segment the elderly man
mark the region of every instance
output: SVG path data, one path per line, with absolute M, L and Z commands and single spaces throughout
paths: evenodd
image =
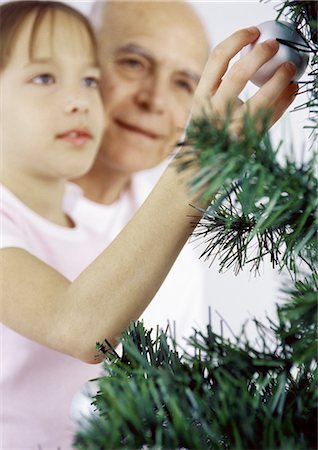
M 83 195 L 73 202 L 72 215 L 105 236 L 105 244 L 110 243 L 128 221 L 147 196 L 153 185 L 145 176 L 135 174 L 154 167 L 163 161 L 173 149 L 179 138 L 189 117 L 193 96 L 208 56 L 208 41 L 200 21 L 190 6 L 183 2 L 160 2 L 112 1 L 108 2 L 98 2 L 94 5 L 92 15 L 96 30 L 103 73 L 102 90 L 109 123 L 96 161 L 90 172 L 75 182 L 83 189 Z M 158 325 L 165 327 L 168 321 L 176 323 L 177 337 L 189 335 L 193 326 L 201 326 L 207 322 L 208 307 L 203 298 L 203 276 L 197 259 L 189 245 L 181 253 L 169 275 L 152 302 L 142 316 L 147 327 Z M 236 69 L 221 83 L 222 78 L 231 59 L 240 49 L 257 38 L 254 30 L 249 38 L 246 30 L 232 36 L 218 46 L 209 63 L 211 90 L 214 94 L 214 105 L 216 110 L 223 111 L 229 99 L 236 98 L 254 71 L 277 51 L 277 44 L 256 50 L 254 60 L 239 76 Z M 291 101 L 289 83 L 291 77 L 286 67 L 250 101 L 251 109 L 275 107 L 275 121 L 279 117 Z M 244 110 L 242 105 L 238 115 Z
M 164 161 L 171 152 L 180 136 L 188 117 L 194 93 L 208 56 L 208 41 L 200 21 L 190 6 L 181 2 L 97 2 L 92 11 L 93 22 L 96 28 L 103 74 L 102 85 L 105 106 L 109 116 L 109 122 L 97 160 L 89 174 L 76 181 L 83 190 L 85 196 L 78 201 L 72 214 L 96 229 L 105 236 L 105 243 L 111 242 L 147 197 L 159 172 L 134 175 L 138 172 L 153 168 Z M 159 326 L 166 328 L 168 321 L 175 324 L 176 335 L 180 338 L 191 333 L 193 326 L 200 326 L 206 323 L 208 308 L 203 296 L 204 282 L 201 263 L 193 253 L 193 248 L 186 246 L 155 298 L 142 316 L 147 327 Z

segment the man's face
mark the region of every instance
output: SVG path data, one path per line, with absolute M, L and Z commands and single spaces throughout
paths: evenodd
M 99 159 L 110 168 L 120 172 L 129 173 L 150 168 L 160 163 L 173 149 L 181 135 L 188 117 L 194 92 L 207 57 L 208 47 L 204 33 L 199 22 L 187 5 L 179 2 L 161 3 L 153 2 L 112 2 L 108 5 L 104 30 L 99 36 L 100 56 L 103 73 L 102 87 L 104 102 L 110 121 L 104 137 Z

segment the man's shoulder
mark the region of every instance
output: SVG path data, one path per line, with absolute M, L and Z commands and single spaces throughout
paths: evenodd
M 98 233 L 108 234 L 108 236 L 112 236 L 115 231 L 126 225 L 137 208 L 132 198 L 130 189 L 123 192 L 119 199 L 111 204 L 105 204 L 96 202 L 86 197 L 81 189 L 76 186 L 75 187 L 69 184 L 66 190 L 64 200 L 64 211 L 72 217 L 76 224 L 86 227 Z

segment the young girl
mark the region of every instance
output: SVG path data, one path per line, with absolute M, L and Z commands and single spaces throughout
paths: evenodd
M 188 215 L 193 213 L 185 182 L 173 166 L 169 168 L 145 206 L 107 250 L 101 253 L 103 243 L 63 213 L 62 205 L 65 179 L 81 176 L 91 165 L 102 135 L 104 120 L 98 88 L 99 72 L 96 58 L 94 38 L 87 22 L 79 13 L 60 3 L 41 1 L 20 1 L 1 5 L 1 64 L 0 71 L 2 115 L 1 120 L 1 134 L 3 169 L 1 175 L 1 270 L 3 283 L 1 316 L 2 356 L 1 390 L 2 394 L 2 448 L 22 448 L 63 449 L 71 447 L 73 429 L 69 416 L 71 399 L 84 383 L 99 374 L 96 355 L 96 342 L 106 339 L 114 344 L 130 320 L 137 319 L 155 294 L 185 242 L 191 230 Z
M 70 329 L 78 326 L 74 313 L 72 318 L 61 310 L 68 281 L 80 272 L 96 254 L 92 248 L 88 234 L 63 214 L 62 205 L 65 179 L 76 174 L 82 174 L 89 169 L 99 145 L 105 121 L 98 86 L 100 74 L 97 62 L 94 38 L 87 20 L 74 10 L 60 3 L 38 2 L 17 2 L 1 5 L 1 73 L 1 150 L 3 161 L 1 176 L 1 246 L 7 250 L 1 250 L 3 262 L 3 282 L 1 319 L 4 325 L 1 330 L 2 346 L 1 362 L 2 366 L 1 377 L 2 413 L 1 418 L 1 448 L 46 449 L 71 448 L 73 432 L 69 417 L 69 403 L 77 389 L 97 372 L 97 366 L 91 366 L 55 350 L 71 353 L 63 323 L 62 314 Z M 81 344 L 79 339 L 74 345 L 75 354 Z M 72 310 L 76 308 L 76 297 L 74 293 Z
M 105 339 L 115 344 L 119 335 L 131 320 L 138 318 L 154 296 L 192 230 L 188 216 L 194 214 L 190 205 L 194 200 L 186 188 L 190 173 L 180 175 L 175 165 L 170 165 L 143 206 L 127 226 L 105 251 L 101 252 L 103 244 L 88 230 L 64 214 L 62 204 L 66 178 L 77 178 L 91 167 L 102 134 L 104 121 L 98 87 L 99 76 L 93 35 L 85 19 L 72 9 L 60 3 L 41 1 L 20 1 L 1 5 L 1 45 L 0 77 L 2 114 L 1 119 L 2 166 L 1 179 L 1 242 L 2 306 L 1 310 L 2 362 L 1 382 L 2 400 L 2 448 L 21 448 L 64 449 L 71 448 L 73 432 L 69 417 L 70 400 L 84 382 L 99 375 L 95 345 Z M 246 33 L 246 44 L 256 38 Z M 200 90 L 203 98 L 210 85 Z M 233 95 L 237 96 L 237 88 L 233 86 Z

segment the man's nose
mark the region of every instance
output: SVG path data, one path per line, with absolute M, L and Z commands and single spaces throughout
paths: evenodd
M 168 98 L 168 81 L 163 74 L 150 74 L 147 78 L 142 80 L 136 94 L 136 101 L 141 108 L 148 111 L 160 114 L 162 114 L 167 104 Z

